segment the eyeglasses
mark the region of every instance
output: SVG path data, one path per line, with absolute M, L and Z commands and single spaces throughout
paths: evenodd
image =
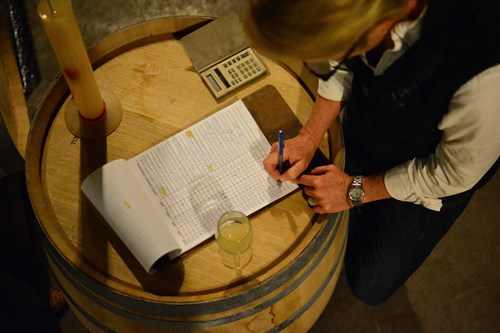
M 357 41 L 347 52 L 340 62 L 332 69 L 328 61 L 319 62 L 315 63 L 304 62 L 304 64 L 312 74 L 324 81 L 328 81 L 340 68 L 350 56 L 356 47 L 358 43 Z

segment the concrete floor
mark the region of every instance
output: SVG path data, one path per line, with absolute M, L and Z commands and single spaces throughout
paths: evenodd
M 426 261 L 398 292 L 385 303 L 377 307 L 366 306 L 352 297 L 342 274 L 333 296 L 324 312 L 310 332 L 424 332 L 428 333 L 439 332 L 500 332 L 500 247 L 496 238 L 500 233 L 499 217 L 500 213 L 500 173 L 493 180 L 477 193 L 466 210 Z M 87 45 L 92 45 L 111 33 L 138 22 L 157 17 L 179 15 L 197 15 L 217 17 L 231 10 L 241 13 L 244 4 L 243 0 L 140 0 L 133 1 L 119 0 L 73 0 L 74 9 Z M 34 108 L 40 95 L 59 71 L 58 67 L 36 13 L 37 0 L 25 0 L 43 81 L 29 100 L 30 108 Z M 86 331 L 70 311 L 59 321 L 62 332 L 80 333 Z

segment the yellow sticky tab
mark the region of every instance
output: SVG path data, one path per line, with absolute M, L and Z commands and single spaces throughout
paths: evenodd
M 165 198 L 167 196 L 167 192 L 163 186 L 161 186 L 160 189 L 160 191 Z
M 190 131 L 186 131 L 186 135 L 190 138 L 193 139 L 194 137 L 193 133 L 189 130 Z
M 128 201 L 124 201 L 123 203 L 127 209 L 131 209 L 132 207 L 132 206 Z
M 213 172 L 215 169 L 213 165 L 212 164 L 208 164 L 207 167 L 209 172 Z

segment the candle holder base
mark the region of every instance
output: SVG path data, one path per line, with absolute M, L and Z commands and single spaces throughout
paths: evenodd
M 65 122 L 69 131 L 76 136 L 82 139 L 98 139 L 106 137 L 116 129 L 120 123 L 122 118 L 122 106 L 117 96 L 110 91 L 101 89 L 101 94 L 106 106 L 106 110 L 102 116 L 96 119 L 84 119 L 79 113 L 75 103 L 72 99 L 68 100 L 65 107 Z

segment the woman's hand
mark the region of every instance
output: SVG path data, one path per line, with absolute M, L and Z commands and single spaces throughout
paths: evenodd
M 354 178 L 347 174 L 334 165 L 327 165 L 314 168 L 309 175 L 304 174 L 298 177 L 295 182 L 304 185 L 303 191 L 306 197 L 310 198 L 314 203 L 313 208 L 315 212 L 320 214 L 337 212 L 349 209 L 350 205 L 347 196 L 348 189 Z M 384 179 L 385 172 L 373 175 L 363 176 L 363 187 L 365 194 L 362 201 L 363 204 L 374 201 L 392 198 L 385 186 Z
M 291 166 L 281 174 L 278 169 L 278 143 L 274 143 L 268 156 L 263 160 L 264 167 L 266 171 L 273 179 L 282 181 L 291 180 L 293 181 L 296 178 L 306 169 L 315 153 L 317 146 L 311 138 L 306 134 L 301 132 L 295 137 L 284 142 L 283 161 L 285 165 L 287 160 Z
M 312 200 L 315 204 L 313 208 L 315 212 L 320 214 L 337 212 L 349 209 L 350 205 L 347 199 L 347 191 L 351 183 L 353 178 L 334 165 L 327 165 L 318 167 L 312 170 L 310 175 L 302 175 L 297 178 L 295 182 L 304 185 L 304 194 Z
M 278 160 L 278 144 L 274 143 L 269 154 L 263 162 L 266 171 L 273 179 L 282 181 L 293 180 L 299 176 L 308 166 L 312 158 L 324 135 L 338 115 L 341 108 L 341 102 L 326 99 L 320 96 L 317 96 L 311 115 L 305 125 L 297 136 L 291 139 L 285 141 L 285 145 L 283 155 L 283 162 L 288 162 L 291 167 L 282 174 L 277 170 Z

